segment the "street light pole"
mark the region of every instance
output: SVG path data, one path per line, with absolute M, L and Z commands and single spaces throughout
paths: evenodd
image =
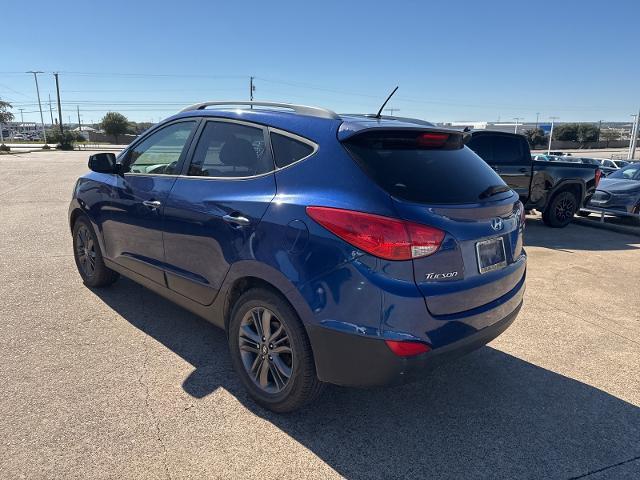
M 21 117 L 21 131 L 23 134 L 25 130 L 24 126 L 24 122 L 23 113 L 24 109 L 23 108 L 19 108 L 20 113 Z
M 535 128 L 537 131 L 539 122 L 539 117 L 540 113 L 538 111 L 536 114 L 536 121 Z
M 555 119 L 556 120 L 560 118 L 558 117 L 551 116 L 553 117 L 549 117 L 551 121 L 551 126 L 549 138 L 548 150 L 547 155 L 550 155 L 552 138 L 553 137 L 554 123 Z
M 640 124 L 640 112 L 636 115 L 633 116 L 635 117 L 631 135 L 630 146 L 628 156 L 628 160 L 632 160 L 635 156 L 635 152 L 637 143 L 638 132 Z
M 522 117 L 514 117 L 515 122 L 516 120 L 515 126 L 514 133 L 517 134 L 519 123 L 519 121 L 525 119 Z
M 41 71 L 29 71 L 25 73 L 32 73 L 34 76 L 35 84 L 36 86 L 37 96 L 39 108 L 41 120 L 42 129 L 45 145 L 47 145 L 47 141 L 45 128 L 41 103 L 39 92 L 39 88 L 37 74 L 42 73 L 44 73 Z

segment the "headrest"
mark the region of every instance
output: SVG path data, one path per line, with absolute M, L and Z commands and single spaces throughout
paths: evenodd
M 249 168 L 249 170 L 255 170 L 257 166 L 257 156 L 253 147 L 249 141 L 235 137 L 225 142 L 220 152 L 219 157 L 221 163 L 230 166 L 245 166 Z

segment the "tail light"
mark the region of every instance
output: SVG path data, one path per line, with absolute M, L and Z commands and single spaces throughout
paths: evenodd
M 602 171 L 598 168 L 596 168 L 595 173 L 595 187 L 597 187 L 598 186 L 602 176 Z
M 429 351 L 432 349 L 426 344 L 421 342 L 411 341 L 407 341 L 385 340 L 385 342 L 392 352 L 396 355 L 402 357 L 409 357 L 418 355 Z
M 444 232 L 433 227 L 378 215 L 342 209 L 323 207 L 310 206 L 305 209 L 309 216 L 329 231 L 355 247 L 377 257 L 389 260 L 407 260 L 431 255 L 438 250 L 445 236 Z

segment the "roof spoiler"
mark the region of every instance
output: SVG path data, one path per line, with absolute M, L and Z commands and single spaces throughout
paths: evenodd
M 384 126 L 342 129 L 344 122 L 338 132 L 338 140 L 342 142 L 386 142 L 390 147 L 399 148 L 411 148 L 448 149 L 453 150 L 463 148 L 471 138 L 471 133 L 452 129 L 398 126 L 397 128 Z

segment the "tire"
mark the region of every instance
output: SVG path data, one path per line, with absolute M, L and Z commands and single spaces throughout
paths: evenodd
M 555 228 L 562 228 L 566 226 L 571 222 L 574 215 L 578 210 L 578 202 L 575 195 L 570 191 L 566 190 L 558 193 L 554 196 L 546 207 L 542 214 L 542 219 L 546 225 Z
M 97 238 L 90 221 L 85 217 L 79 217 L 74 224 L 73 229 L 73 246 L 75 263 L 85 285 L 92 288 L 105 287 L 114 283 L 119 277 L 118 273 L 108 268 L 104 263 L 102 253 Z
M 252 398 L 260 405 L 275 412 L 282 413 L 294 411 L 316 399 L 322 391 L 324 384 L 317 379 L 311 346 L 303 326 L 297 314 L 287 302 L 277 294 L 269 290 L 261 288 L 253 288 L 240 296 L 233 306 L 228 329 L 229 346 L 233 367 Z M 271 335 L 263 335 L 264 330 L 263 323 L 270 331 Z M 268 320 L 268 327 L 264 322 Z

